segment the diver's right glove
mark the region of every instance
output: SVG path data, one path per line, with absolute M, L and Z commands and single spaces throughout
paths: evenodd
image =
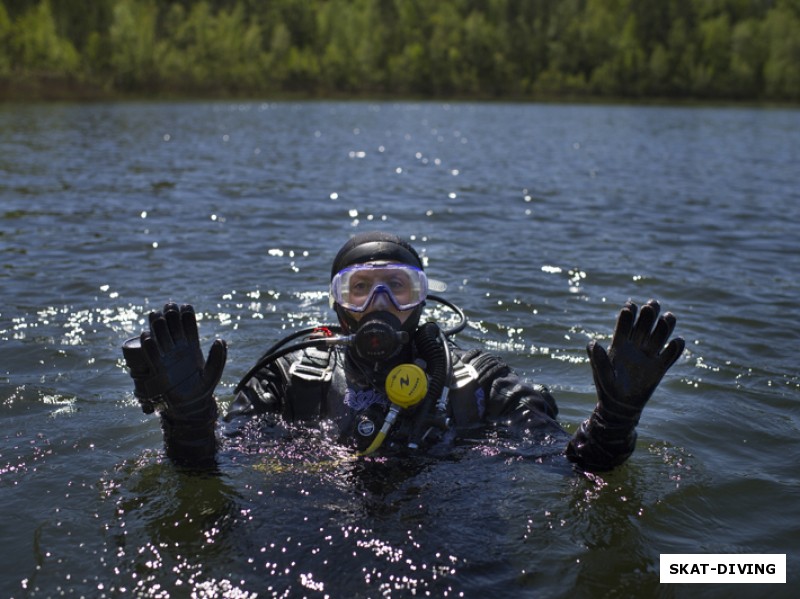
M 666 372 L 677 361 L 685 346 L 684 339 L 677 337 L 668 342 L 676 323 L 675 317 L 669 312 L 659 317 L 660 307 L 656 300 L 651 300 L 642 307 L 637 320 L 637 306 L 630 302 L 620 311 L 609 352 L 593 340 L 587 347 L 598 397 L 598 402 L 591 417 L 583 423 L 568 447 L 567 458 L 590 470 L 606 470 L 624 462 L 633 451 L 636 438 L 635 430 L 644 407 Z
M 215 425 L 219 411 L 213 394 L 223 372 L 227 354 L 225 341 L 218 339 L 214 341 L 208 355 L 208 360 L 204 360 L 200 346 L 195 312 L 192 306 L 167 303 L 162 312 L 151 312 L 149 316 L 150 330 L 123 343 L 123 354 L 135 384 L 135 393 L 145 413 L 150 413 L 159 408 L 167 453 L 175 461 L 197 465 L 212 462 L 216 451 Z
M 164 412 L 170 419 L 188 421 L 204 419 L 208 414 L 208 399 L 213 397 L 213 392 L 221 377 L 226 360 L 227 352 L 225 341 L 218 339 L 214 341 L 209 352 L 207 361 L 203 359 L 194 309 L 191 305 L 179 306 L 173 303 L 167 303 L 162 312 L 151 312 L 149 316 L 150 330 L 126 342 L 123 346 L 123 353 L 135 384 L 135 394 L 142 404 L 143 411 L 150 413 L 158 403 L 164 404 Z

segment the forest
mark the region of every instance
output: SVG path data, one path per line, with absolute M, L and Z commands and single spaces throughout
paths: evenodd
M 531 100 L 567 98 L 697 100 L 797 103 L 800 99 L 800 0 L 200 0 L 0 0 L 0 99 L 74 99 L 148 97 L 258 98 L 308 97 L 500 99 Z

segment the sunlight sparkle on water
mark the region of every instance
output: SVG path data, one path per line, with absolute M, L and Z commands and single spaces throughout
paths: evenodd
M 544 272 L 553 274 L 557 274 L 562 272 L 562 269 L 560 267 L 547 265 L 543 265 L 540 269 Z

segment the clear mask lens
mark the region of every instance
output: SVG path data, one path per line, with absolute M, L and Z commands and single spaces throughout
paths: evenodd
M 409 310 L 421 304 L 426 298 L 428 291 L 428 279 L 423 271 L 411 265 L 387 263 L 370 263 L 352 266 L 344 269 L 335 275 L 331 284 L 331 301 L 337 303 L 346 309 L 355 312 L 362 312 L 368 309 L 379 295 L 384 299 L 388 299 L 400 311 Z

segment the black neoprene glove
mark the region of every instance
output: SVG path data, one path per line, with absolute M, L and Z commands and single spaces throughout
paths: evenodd
M 162 416 L 173 422 L 204 422 L 216 417 L 216 403 L 213 398 L 213 392 L 222 375 L 227 353 L 225 341 L 218 339 L 214 341 L 209 352 L 207 361 L 203 359 L 195 313 L 191 305 L 179 306 L 173 303 L 167 303 L 162 312 L 151 312 L 149 316 L 149 330 L 123 344 L 123 354 L 135 384 L 135 395 L 139 400 L 145 413 L 152 413 L 157 406 L 163 406 Z
M 608 352 L 595 341 L 589 342 L 587 349 L 599 401 L 591 417 L 583 423 L 568 447 L 567 456 L 572 460 L 591 470 L 609 469 L 625 461 L 633 451 L 636 438 L 635 428 L 645 405 L 669 368 L 677 361 L 685 347 L 684 339 L 677 337 L 668 342 L 677 321 L 670 312 L 659 317 L 660 307 L 657 301 L 649 300 L 639 312 L 636 305 L 630 302 L 621 310 Z
M 484 352 L 479 349 L 472 349 L 464 353 L 461 359 L 463 363 L 467 364 L 474 368 L 477 374 L 478 383 L 483 387 L 490 385 L 495 378 L 505 376 L 511 372 L 510 367 L 498 357 L 492 354 Z

